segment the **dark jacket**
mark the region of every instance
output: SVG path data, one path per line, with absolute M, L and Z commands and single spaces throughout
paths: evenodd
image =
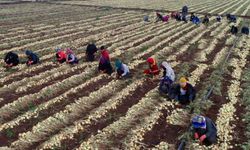
M 195 99 L 196 93 L 196 92 L 192 85 L 188 83 L 187 82 L 186 89 L 186 94 L 184 95 L 182 95 L 180 89 L 181 91 L 181 86 L 179 84 L 175 86 L 173 90 L 172 88 L 170 95 L 175 98 L 175 100 L 179 101 L 181 103 L 179 104 L 185 105 L 189 104 L 191 102 Z
M 113 71 L 113 69 L 110 62 L 108 61 L 103 62 L 105 63 L 99 63 L 98 69 L 99 71 L 103 71 L 108 74 L 111 75 Z
M 206 140 L 205 138 L 204 144 L 209 145 L 214 144 L 212 143 L 216 143 L 217 139 L 217 130 L 215 125 L 211 119 L 206 117 L 205 116 L 206 122 L 206 129 L 201 128 L 195 129 L 194 130 L 195 133 L 198 133 L 199 137 L 203 136 L 201 135 L 206 135 Z
M 171 86 L 173 82 L 168 76 L 164 76 L 161 80 L 160 83 L 159 90 L 161 94 L 168 94 L 170 91 Z
M 229 14 L 226 15 L 229 22 L 235 22 L 236 24 L 237 18 L 236 20 L 236 16 Z
M 185 16 L 188 14 L 188 7 L 187 6 L 183 6 L 182 11 L 182 15 Z
M 249 35 L 249 28 L 245 26 L 243 27 L 242 28 L 241 33 L 244 34 Z
M 5 63 L 9 65 L 12 64 L 14 65 L 12 66 L 15 66 L 19 64 L 19 58 L 17 54 L 12 52 L 8 52 L 10 53 L 7 53 L 4 59 Z
M 231 31 L 232 34 L 237 34 L 238 32 L 238 28 L 234 26 L 232 26 Z
M 195 15 L 193 14 L 191 14 L 190 18 L 190 22 L 191 20 L 192 22 L 195 17 Z
M 39 62 L 39 58 L 36 54 L 31 51 L 27 51 L 26 54 L 28 58 L 28 61 L 26 62 L 33 61 L 32 65 L 33 64 L 37 64 Z
M 206 16 L 203 20 L 203 24 L 208 24 L 209 22 L 209 18 L 207 17 Z
M 86 51 L 87 61 L 94 61 L 95 56 L 94 55 L 97 51 L 98 50 L 95 44 L 88 44 Z

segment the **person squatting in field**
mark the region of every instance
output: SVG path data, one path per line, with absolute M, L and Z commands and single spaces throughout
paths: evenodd
M 149 66 L 149 69 L 144 70 L 144 74 L 149 76 L 154 77 L 158 76 L 160 72 L 159 68 L 158 68 L 156 60 L 153 58 L 151 57 L 147 59 L 147 62 Z
M 204 24 L 208 24 L 209 23 L 209 19 L 208 15 L 205 15 L 205 16 L 202 23 Z
M 73 64 L 71 65 L 75 64 L 78 64 L 78 60 L 76 56 L 72 50 L 73 49 L 68 48 L 66 49 L 66 53 L 67 57 L 66 55 L 66 62 L 69 64 Z
M 58 48 L 56 50 L 56 56 L 57 62 L 62 63 L 66 62 L 67 55 L 66 54 L 63 50 L 64 49 Z
M 19 63 L 19 58 L 17 54 L 13 52 L 8 52 L 5 57 L 4 59 L 5 65 L 6 67 L 10 67 L 17 66 Z
M 98 49 L 94 43 L 93 41 L 91 42 L 87 45 L 86 52 L 86 60 L 90 62 L 93 62 L 95 59 L 95 54 L 98 50 Z
M 158 12 L 156 12 L 156 22 L 160 21 L 164 22 L 168 22 L 169 18 L 169 15 L 163 16 Z
M 186 78 L 184 77 L 183 77 L 179 80 L 179 84 L 176 85 L 172 87 L 169 93 L 170 98 L 174 99 L 180 103 L 182 105 L 187 105 L 194 100 L 196 96 L 196 92 L 193 86 L 189 83 L 188 82 Z
M 110 62 L 109 52 L 108 51 L 103 45 L 100 49 L 101 51 L 101 56 L 99 62 L 98 71 L 99 69 L 100 73 L 106 73 L 110 75 L 112 74 L 113 70 L 112 66 Z
M 118 59 L 115 61 L 116 73 L 116 77 L 119 79 L 129 77 L 130 72 L 128 66 L 125 64 L 121 62 L 122 61 Z
M 210 119 L 210 118 L 199 115 L 198 115 L 192 118 L 192 125 L 194 138 L 195 140 L 199 140 L 200 143 L 205 145 L 208 146 L 217 142 L 217 129 L 214 122 Z
M 181 20 L 186 22 L 187 24 L 187 18 L 186 20 L 188 13 L 188 7 L 187 6 L 183 6 L 182 11 L 182 16 Z
M 39 57 L 37 56 L 38 55 L 29 50 L 26 50 L 25 53 L 27 57 L 27 59 L 28 59 L 26 63 L 28 66 L 33 65 L 39 63 Z
M 163 71 L 163 75 L 161 80 L 160 83 L 159 89 L 160 93 L 164 95 L 168 94 L 172 85 L 175 80 L 175 75 L 174 71 L 170 65 L 166 62 L 164 62 L 166 61 L 162 62 L 161 67 Z

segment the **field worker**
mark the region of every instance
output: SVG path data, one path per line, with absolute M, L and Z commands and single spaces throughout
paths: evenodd
M 249 28 L 247 26 L 243 26 L 241 32 L 243 34 L 249 35 Z
M 194 24 L 199 25 L 200 23 L 200 19 L 196 16 L 195 16 L 192 21 Z
M 204 24 L 208 24 L 209 23 L 209 19 L 208 15 L 205 15 L 205 16 L 202 23 Z
M 119 60 L 116 60 L 115 63 L 116 70 L 117 74 L 117 78 L 119 79 L 123 78 L 128 77 L 130 72 L 129 73 L 129 69 L 127 65 L 123 63 Z
M 171 16 L 167 15 L 163 17 L 163 22 L 168 22 L 168 21 L 170 17 Z
M 56 56 L 57 60 L 59 63 L 63 63 L 66 62 L 66 57 L 67 57 L 65 52 L 60 48 L 57 48 L 56 51 Z
M 87 61 L 90 61 L 91 62 L 95 60 L 95 53 L 96 53 L 98 49 L 94 43 L 95 42 L 91 42 L 87 45 L 86 52 L 86 57 Z
M 156 22 L 160 21 L 164 22 L 168 22 L 170 16 L 168 15 L 164 16 L 163 17 L 160 13 L 156 12 Z
M 230 30 L 231 34 L 232 34 L 236 35 L 238 33 L 238 29 L 234 24 L 231 28 L 231 32 Z
M 67 48 L 66 51 L 66 56 L 67 54 L 66 61 L 68 64 L 73 64 L 71 65 L 75 64 L 78 64 L 78 60 L 76 56 L 72 50 L 71 48 Z
M 149 22 L 149 16 L 144 16 L 143 19 L 144 22 Z
M 161 67 L 163 70 L 163 76 L 160 83 L 159 89 L 161 94 L 168 94 L 169 91 L 173 82 L 175 81 L 175 74 L 173 70 L 170 65 L 166 62 L 164 62 L 166 61 L 162 62 Z
M 181 21 L 176 18 L 180 18 L 181 20 L 180 13 L 176 11 L 177 12 L 172 12 L 171 14 L 171 18 L 175 19 L 179 21 Z
M 161 21 L 163 21 L 163 16 L 158 12 L 156 12 L 156 22 Z
M 102 73 L 106 73 L 110 75 L 112 74 L 113 70 L 112 66 L 111 66 L 109 54 L 108 50 L 104 48 L 106 47 L 103 46 L 100 48 L 101 52 L 101 56 L 99 62 L 98 70 Z
M 29 50 L 26 50 L 25 53 L 28 59 L 26 63 L 28 66 L 36 64 L 39 62 L 39 57 L 37 56 L 38 55 Z
M 219 14 L 216 18 L 217 22 L 221 22 L 222 18 Z
M 155 76 L 159 75 L 160 71 L 158 67 L 155 59 L 150 57 L 150 58 L 147 59 L 147 62 L 149 66 L 149 69 L 145 70 L 144 69 L 144 74 L 147 75 L 155 77 Z
M 17 54 L 13 52 L 8 52 L 5 57 L 4 60 L 6 67 L 10 67 L 17 66 L 19 63 L 19 58 Z
M 232 22 L 236 23 L 237 21 L 236 16 L 229 14 L 226 15 L 229 22 L 231 23 Z
M 193 20 L 195 17 L 194 13 L 191 13 L 190 20 L 192 23 L 193 21 Z
M 188 7 L 187 6 L 183 6 L 182 11 L 182 16 L 185 17 L 188 15 Z
M 192 125 L 194 133 L 194 139 L 199 140 L 200 143 L 205 145 L 208 146 L 212 144 L 216 143 L 217 139 L 217 130 L 215 125 L 213 121 L 209 118 L 199 115 L 198 115 L 192 118 Z
M 183 21 L 187 23 L 187 18 L 186 20 L 188 13 L 188 7 L 187 6 L 183 6 L 182 11 L 182 21 Z
M 170 93 L 170 95 L 174 96 L 174 99 L 178 101 L 179 101 L 179 103 L 183 105 L 187 105 L 195 99 L 196 93 L 195 89 L 193 87 L 190 83 L 188 83 L 187 79 L 184 77 L 182 77 L 179 82 L 179 83 L 172 92 L 173 92 L 175 93 Z

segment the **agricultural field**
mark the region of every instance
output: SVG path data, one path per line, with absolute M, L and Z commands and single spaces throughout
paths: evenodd
M 155 13 L 152 9 L 176 10 L 181 8 L 183 4 L 189 4 L 191 11 L 219 14 L 231 13 L 243 16 L 250 16 L 250 0 L 213 0 L 209 1 L 195 0 L 186 0 L 168 1 L 170 5 L 163 6 L 163 0 L 147 1 L 141 5 L 142 0 L 134 1 L 122 0 L 118 2 L 109 0 L 59 1 L 52 1 L 40 3 L 32 2 L 17 2 L 0 1 L 0 55 L 0 149 L 34 150 L 32 149 L 49 150 L 123 149 L 152 149 L 157 150 L 176 149 L 181 139 L 186 139 L 186 149 L 210 149 L 227 150 L 250 149 L 250 98 L 250 37 L 245 35 L 234 36 L 229 33 L 231 25 L 224 17 L 222 22 L 217 22 L 215 16 L 211 16 L 209 25 L 195 25 L 191 23 L 178 22 L 172 19 L 168 23 L 154 22 Z M 194 102 L 187 107 L 183 107 L 173 100 L 160 95 L 158 91 L 159 80 L 151 80 L 143 75 L 143 71 L 147 66 L 146 61 L 147 57 L 155 57 L 158 63 L 165 61 L 169 62 L 175 71 L 177 79 L 185 75 L 194 86 L 197 92 L 197 96 Z M 113 65 L 116 58 L 122 59 L 130 68 L 133 77 L 125 80 L 118 80 L 112 76 L 97 73 L 98 61 L 92 62 L 85 62 L 85 51 L 87 43 L 94 40 L 98 47 L 105 45 L 109 51 Z M 201 114 L 209 117 L 216 123 L 218 130 L 218 142 L 208 148 L 191 139 L 188 132 L 191 118 L 196 114 Z M 24 49 L 34 50 L 40 57 L 41 63 L 30 67 L 22 64 L 10 69 L 5 69 L 3 59 L 7 52 L 13 51 L 18 53 L 22 62 L 25 62 Z M 71 47 L 80 60 L 79 64 L 72 66 L 65 64 L 57 64 L 55 58 L 55 51 L 57 47 L 64 48 Z M 250 19 L 238 18 L 236 25 L 240 26 L 249 24 Z M 143 22 L 144 15 L 149 15 L 150 22 Z M 136 10 L 130 8 L 141 8 L 149 10 Z M 150 5 L 153 1 L 155 5 Z M 210 93 L 209 97 L 205 96 Z

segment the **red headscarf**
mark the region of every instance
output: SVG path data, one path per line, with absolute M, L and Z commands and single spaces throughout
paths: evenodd
M 102 50 L 101 52 L 101 56 L 100 61 L 102 64 L 106 62 L 106 61 L 110 61 L 110 59 L 109 54 L 107 50 Z

